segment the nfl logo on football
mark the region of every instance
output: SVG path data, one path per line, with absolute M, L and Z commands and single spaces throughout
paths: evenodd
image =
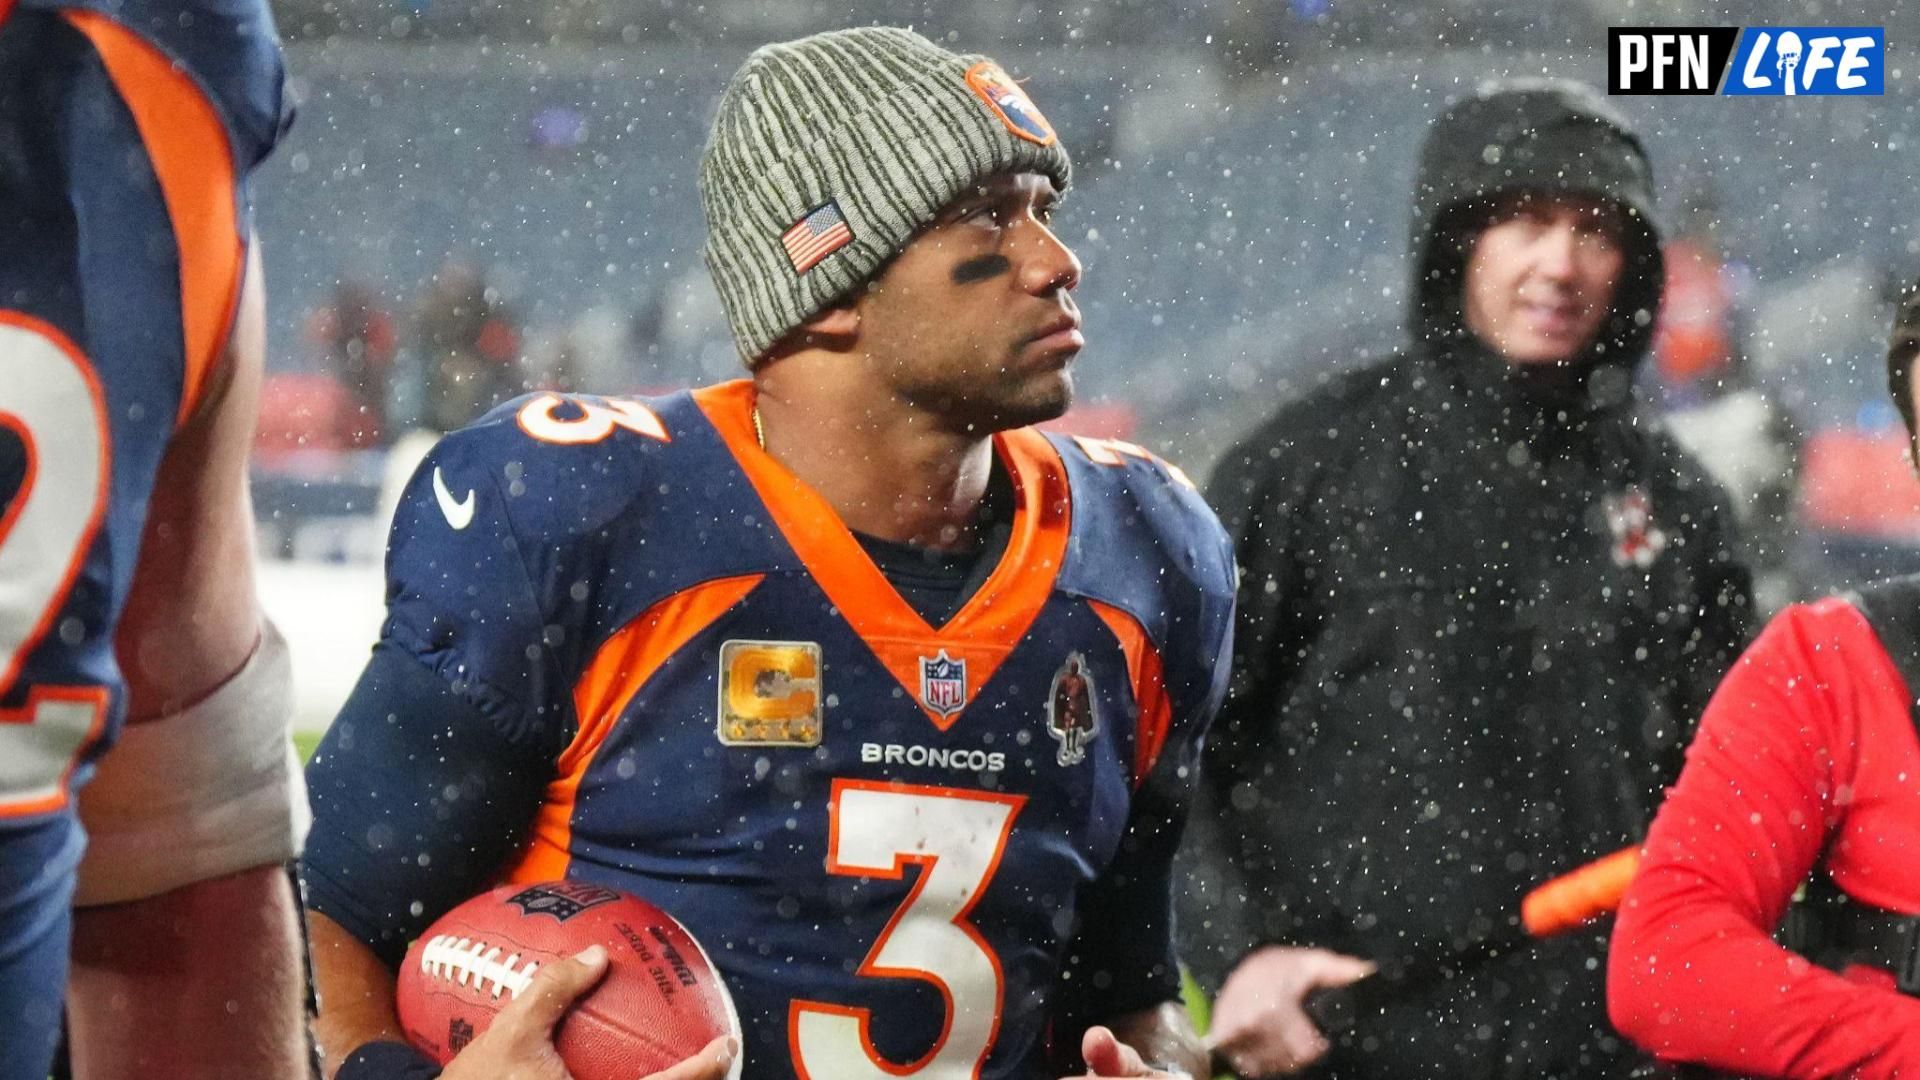
M 967 696 L 965 659 L 952 659 L 943 648 L 935 657 L 921 657 L 921 699 L 926 708 L 943 717 L 950 717 L 965 707 Z

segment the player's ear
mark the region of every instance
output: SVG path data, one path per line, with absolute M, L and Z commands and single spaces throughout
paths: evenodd
M 857 337 L 860 324 L 859 311 L 854 303 L 841 303 L 826 308 L 800 325 L 801 333 L 831 348 L 830 342 L 837 340 L 848 342 Z
M 807 349 L 821 349 L 838 352 L 850 352 L 857 343 L 860 319 L 855 301 L 848 299 L 824 309 L 794 328 L 754 364 L 756 369 L 774 359 Z

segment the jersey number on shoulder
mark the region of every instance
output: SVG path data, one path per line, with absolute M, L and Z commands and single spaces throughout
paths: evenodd
M 106 502 L 109 474 L 108 418 L 97 378 L 81 353 L 54 328 L 23 316 L 0 311 L 0 422 L 25 448 L 25 471 L 0 516 L 0 696 L 13 690 L 29 653 L 50 631 L 100 525 Z M 103 687 L 33 687 L 23 707 L 0 711 L 0 817 L 39 813 L 63 806 L 73 765 L 105 720 L 108 694 Z
M 835 783 L 830 804 L 829 872 L 837 875 L 902 880 L 908 862 L 921 866 L 916 884 L 857 970 L 862 977 L 917 979 L 937 986 L 945 1000 L 946 1014 L 941 1040 L 917 1062 L 901 1064 L 882 1059 L 868 1033 L 870 1010 L 809 1001 L 795 1001 L 790 1010 L 789 1041 L 796 1071 L 807 1080 L 960 1080 L 977 1076 L 999 1028 L 1005 982 L 997 955 L 967 919 L 998 868 L 1024 797 L 933 787 L 842 780 Z
M 527 434 L 543 442 L 570 445 L 597 443 L 607 438 L 618 428 L 664 442 L 672 441 L 665 426 L 654 412 L 639 401 L 625 398 L 596 399 L 578 396 L 543 393 L 528 401 L 516 414 L 517 423 Z
M 1074 436 L 1074 441 L 1094 463 L 1109 466 L 1120 466 L 1125 464 L 1127 458 L 1135 458 L 1158 466 L 1179 484 L 1189 488 L 1195 488 L 1194 482 L 1180 468 L 1138 445 L 1120 440 Z

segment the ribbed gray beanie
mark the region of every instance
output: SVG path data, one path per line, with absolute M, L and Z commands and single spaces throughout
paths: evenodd
M 825 33 L 760 48 L 750 56 L 725 89 L 703 157 L 699 181 L 708 228 L 704 254 L 741 354 L 750 364 L 798 326 L 864 282 L 899 251 L 951 201 L 989 175 L 1033 171 L 1050 176 L 1063 193 L 1070 183 L 1070 160 L 1050 125 L 1002 69 L 984 56 L 955 54 L 906 29 L 869 27 Z

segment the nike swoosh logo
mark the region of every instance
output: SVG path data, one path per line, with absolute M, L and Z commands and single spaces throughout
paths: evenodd
M 444 480 L 440 468 L 436 466 L 433 473 L 433 488 L 437 503 L 449 525 L 456 531 L 466 529 L 473 519 L 475 508 L 475 492 L 470 488 L 462 500 L 455 500 Z

